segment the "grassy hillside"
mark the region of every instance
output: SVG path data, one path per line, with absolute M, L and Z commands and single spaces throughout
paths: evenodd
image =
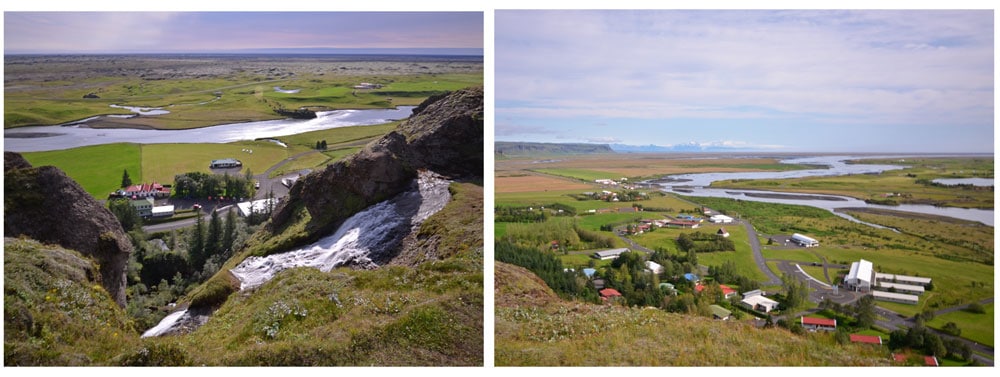
M 561 301 L 540 279 L 521 267 L 497 262 L 495 272 L 496 291 L 495 326 L 495 362 L 497 366 L 790 366 L 882 366 L 891 365 L 887 349 L 852 345 L 838 345 L 829 334 L 795 335 L 783 329 L 758 329 L 745 322 L 718 321 L 707 318 L 673 314 L 654 309 L 644 309 Z
M 129 318 L 94 278 L 98 273 L 97 265 L 75 251 L 42 244 L 32 240 L 4 238 L 4 366 L 30 365 L 34 366 L 51 365 L 71 366 L 78 365 L 107 365 L 124 350 L 136 344 L 138 337 Z

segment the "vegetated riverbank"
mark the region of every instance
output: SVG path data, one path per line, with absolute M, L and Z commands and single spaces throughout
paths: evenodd
M 951 217 L 929 214 L 874 208 L 852 207 L 850 208 L 840 208 L 833 210 L 836 212 L 846 213 L 855 212 L 866 213 L 878 215 L 891 216 L 902 218 L 924 220 L 940 222 L 945 222 L 957 224 L 979 224 L 981 223 Z

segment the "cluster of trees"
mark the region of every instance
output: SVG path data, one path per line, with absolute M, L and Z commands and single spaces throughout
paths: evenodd
M 248 198 L 253 197 L 252 174 L 248 168 L 244 176 L 232 176 L 228 174 L 220 175 L 201 172 L 191 172 L 180 174 L 175 176 L 173 189 L 176 196 L 192 198 L 211 198 L 223 196 L 229 198 Z
M 808 283 L 795 278 L 786 274 L 782 274 L 781 279 L 786 289 L 783 296 L 779 301 L 786 310 L 796 308 L 807 302 L 809 293 Z
M 738 286 L 743 292 L 760 289 L 760 283 L 745 276 L 741 275 L 737 272 L 737 268 L 735 262 L 726 260 L 721 266 L 709 266 L 708 271 L 708 275 L 713 277 L 717 283 Z
M 527 223 L 532 223 L 545 222 L 547 218 L 545 211 L 531 209 L 524 207 L 507 207 L 497 206 L 494 210 L 496 222 Z
M 188 253 L 191 266 L 195 271 L 202 271 L 209 260 L 214 258 L 219 265 L 232 255 L 236 235 L 237 219 L 234 211 L 230 210 L 226 215 L 225 225 L 221 220 L 217 211 L 212 212 L 207 228 L 201 216 L 197 218 L 194 229 L 188 244 Z
M 500 241 L 495 243 L 495 260 L 523 267 L 529 270 L 540 278 L 561 297 L 568 298 L 575 298 L 594 303 L 599 302 L 599 296 L 581 272 L 575 272 L 565 271 L 561 261 L 550 253 L 542 252 L 532 248 L 523 247 L 507 242 Z
M 665 293 L 659 289 L 660 280 L 658 275 L 649 273 L 646 269 L 646 258 L 639 252 L 628 252 L 622 254 L 602 269 L 602 275 L 605 279 L 605 286 L 613 288 L 621 293 L 627 306 L 647 306 L 658 307 L 662 306 Z
M 972 361 L 972 348 L 967 344 L 957 339 L 943 339 L 939 336 L 925 327 L 922 319 L 917 318 L 914 325 L 906 330 L 899 329 L 891 332 L 888 346 L 893 350 L 908 348 L 922 351 L 926 354 L 941 357 L 950 357 L 957 358 L 968 361 Z
M 327 141 L 324 139 L 325 140 L 317 141 L 315 145 L 315 149 L 320 150 L 326 150 L 327 148 Z
M 108 199 L 108 208 L 117 219 L 126 233 L 142 226 L 142 219 L 139 215 L 135 207 L 131 204 L 129 199 L 122 198 Z
M 698 231 L 691 233 L 682 233 L 676 240 L 678 247 L 683 251 L 706 252 L 729 251 L 735 251 L 735 243 L 730 239 L 713 234 L 709 234 Z

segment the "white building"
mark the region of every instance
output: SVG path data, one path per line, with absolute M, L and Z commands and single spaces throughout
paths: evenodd
M 646 261 L 645 263 L 647 269 L 655 274 L 659 274 L 663 272 L 663 267 L 657 263 L 656 263 L 652 261 Z
M 925 289 L 923 286 L 895 283 L 891 283 L 883 281 L 877 281 L 876 287 L 882 290 L 889 291 L 895 291 L 901 293 L 905 293 L 919 295 L 924 293 Z
M 812 238 L 796 233 L 792 235 L 791 240 L 796 243 L 802 246 L 807 247 L 814 247 L 819 246 L 819 242 Z
M 174 215 L 175 206 L 171 205 L 164 206 L 154 206 L 151 213 L 152 217 L 169 217 Z
M 751 310 L 767 313 L 777 308 L 779 304 L 778 302 L 770 299 L 761 295 L 755 295 L 753 296 L 746 297 L 741 301 L 741 305 Z
M 735 220 L 731 217 L 720 214 L 709 217 L 709 221 L 713 223 L 731 223 Z
M 876 279 L 880 281 L 885 281 L 889 282 L 913 285 L 918 285 L 926 287 L 931 284 L 932 279 L 925 277 L 916 277 L 910 276 L 889 274 L 883 273 L 876 273 Z
M 131 200 L 130 203 L 135 209 L 140 217 L 148 217 L 152 215 L 154 204 L 154 199 L 151 197 L 145 197 L 140 199 L 135 200 Z
M 915 295 L 879 291 L 875 290 L 877 291 L 872 291 L 872 294 L 876 300 L 893 302 L 916 305 L 919 301 L 919 297 Z
M 629 252 L 629 249 L 625 248 L 620 248 L 616 249 L 612 249 L 595 252 L 592 257 L 603 260 L 614 259 L 618 258 L 622 253 Z
M 853 262 L 849 273 L 845 279 L 845 284 L 847 287 L 856 291 L 871 291 L 874 275 L 872 262 L 862 259 L 858 262 Z
M 267 213 L 269 207 L 273 208 L 276 207 L 279 201 L 277 197 L 270 199 L 264 199 L 248 202 L 237 203 L 237 208 L 239 209 L 240 215 L 245 217 L 250 215 L 252 211 L 258 213 Z

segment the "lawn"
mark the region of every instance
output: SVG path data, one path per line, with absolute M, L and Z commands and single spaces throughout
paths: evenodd
M 736 251 L 701 253 L 697 255 L 699 264 L 706 266 L 720 266 L 726 261 L 731 261 L 735 263 L 739 274 L 757 281 L 767 281 L 766 275 L 757 268 L 753 257 L 753 253 L 748 241 L 746 230 L 742 227 L 726 227 L 735 245 Z M 697 229 L 682 229 L 660 228 L 655 231 L 629 237 L 639 244 L 653 250 L 660 246 L 672 252 L 679 252 L 675 241 L 680 234 L 685 233 L 689 234 L 698 231 L 713 234 L 721 227 L 717 225 L 704 225 Z
M 979 314 L 961 310 L 937 316 L 926 325 L 940 330 L 947 322 L 955 322 L 961 330 L 961 337 L 983 344 L 994 346 L 994 318 L 995 308 L 993 304 L 983 305 L 985 313 Z
M 135 184 L 144 182 L 145 175 L 140 164 L 142 153 L 139 144 L 123 143 L 117 143 L 62 150 L 39 152 L 26 152 L 21 155 L 35 167 L 50 165 L 58 167 L 78 183 L 91 195 L 99 199 L 106 199 L 109 193 L 120 188 L 123 172 L 127 170 L 131 180 Z
M 802 248 L 780 249 L 770 249 L 765 245 L 763 245 L 762 253 L 765 259 L 772 260 L 785 260 L 798 261 L 806 263 L 821 262 L 820 258 L 813 253 Z
M 230 174 L 244 174 L 248 169 L 254 174 L 262 173 L 272 166 L 288 157 L 288 149 L 270 142 L 260 141 L 244 141 L 225 144 L 148 144 L 142 146 L 142 161 L 146 179 L 162 183 L 173 183 L 175 175 L 195 171 L 210 173 L 209 164 L 213 159 L 235 158 L 243 162 L 243 168 L 237 173 Z

